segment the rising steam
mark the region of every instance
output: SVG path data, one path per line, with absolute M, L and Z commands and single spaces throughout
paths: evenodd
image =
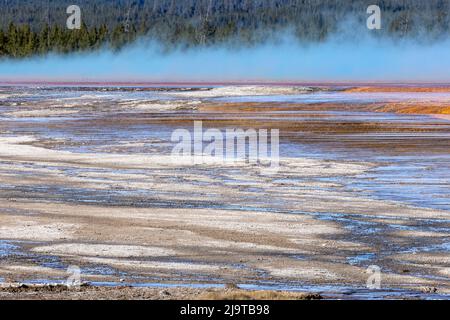
M 308 81 L 333 82 L 337 81 L 428 82 L 450 82 L 450 60 L 448 56 L 450 49 L 450 40 L 446 40 L 427 43 L 410 40 L 398 41 L 368 37 L 351 40 L 347 37 L 343 38 L 336 36 L 320 43 L 300 43 L 294 36 L 284 35 L 281 39 L 268 41 L 262 44 L 251 47 L 240 47 L 225 45 L 199 48 L 163 50 L 160 44 L 152 42 L 140 41 L 118 52 L 113 52 L 107 49 L 91 53 L 65 55 L 51 55 L 23 60 L 0 60 L 0 81 L 129 81 L 180 82 L 223 82 L 268 81 L 275 82 Z

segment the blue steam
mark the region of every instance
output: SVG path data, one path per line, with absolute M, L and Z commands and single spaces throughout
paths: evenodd
M 332 39 L 322 43 L 302 44 L 290 37 L 285 37 L 281 40 L 250 47 L 217 46 L 191 49 L 175 49 L 165 53 L 158 44 L 140 42 L 117 53 L 105 49 L 94 53 L 76 54 L 65 56 L 55 54 L 26 60 L 0 60 L 0 81 L 38 80 L 43 81 L 120 81 L 191 82 L 276 81 L 291 82 L 298 81 L 319 82 L 336 81 L 431 82 L 450 82 L 450 60 L 448 56 L 450 49 L 450 40 L 426 44 L 409 41 L 395 42 L 391 40 L 361 39 L 353 41 Z

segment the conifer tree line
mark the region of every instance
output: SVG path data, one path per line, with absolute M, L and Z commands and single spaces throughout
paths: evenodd
M 343 22 L 350 21 L 364 32 L 367 7 L 372 4 L 378 4 L 382 10 L 383 27 L 376 35 L 382 37 L 408 37 L 437 41 L 450 35 L 450 0 L 250 0 L 40 0 L 0 0 L 0 57 L 20 58 L 52 52 L 63 53 L 91 50 L 107 47 L 118 50 L 137 39 L 156 40 L 169 48 L 173 46 L 193 46 L 212 45 L 225 42 L 240 45 L 250 45 L 262 42 L 288 28 L 299 41 L 323 41 L 338 31 Z M 82 9 L 82 29 L 70 30 L 66 27 L 66 8 L 74 3 Z M 348 27 L 349 33 L 355 32 L 354 27 Z

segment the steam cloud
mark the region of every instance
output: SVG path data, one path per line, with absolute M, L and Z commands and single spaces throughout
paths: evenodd
M 68 55 L 52 55 L 22 60 L 0 60 L 0 81 L 107 81 L 202 82 L 232 82 L 255 81 L 286 82 L 304 81 L 309 82 L 373 81 L 390 82 L 450 82 L 450 60 L 448 56 L 450 49 L 450 40 L 446 40 L 429 43 L 418 42 L 411 40 L 398 41 L 368 37 L 360 38 L 353 41 L 335 36 L 322 43 L 301 44 L 293 36 L 285 35 L 281 39 L 270 41 L 263 44 L 251 47 L 220 46 L 164 51 L 159 44 L 141 41 L 116 53 L 106 49 L 98 52 Z

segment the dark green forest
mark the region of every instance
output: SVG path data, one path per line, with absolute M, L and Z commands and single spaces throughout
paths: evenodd
M 341 31 L 350 33 L 366 32 L 365 23 L 368 16 L 366 12 L 367 7 L 372 4 L 378 4 L 382 11 L 382 29 L 376 31 L 375 36 L 395 38 L 415 38 L 427 41 L 438 41 L 450 35 L 449 15 L 450 11 L 450 0 L 269 0 L 70 0 L 0 0 L 0 57 L 20 58 L 35 55 L 42 55 L 50 52 L 65 53 L 109 47 L 116 51 L 137 39 L 158 41 L 169 49 L 174 46 L 205 46 L 223 43 L 245 46 L 260 43 L 287 30 L 293 33 L 299 42 L 324 41 L 330 36 Z M 69 30 L 66 26 L 67 13 L 66 8 L 74 3 L 81 8 L 82 27 L 78 30 Z M 353 21 L 346 29 L 342 27 L 343 22 Z

